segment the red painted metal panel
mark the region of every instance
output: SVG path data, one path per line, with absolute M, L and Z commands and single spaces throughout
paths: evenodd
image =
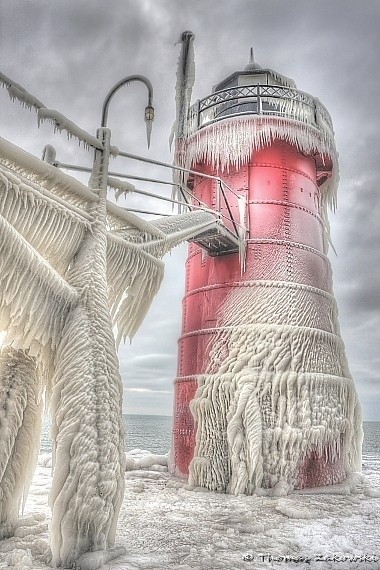
M 224 177 L 229 186 L 238 192 L 244 192 L 249 202 L 249 241 L 247 249 L 246 270 L 242 276 L 237 253 L 220 257 L 210 257 L 203 255 L 194 244 L 190 246 L 186 269 L 186 287 L 182 336 L 179 341 L 179 360 L 175 394 L 173 439 L 175 472 L 180 476 L 187 475 L 195 444 L 195 427 L 190 411 L 189 404 L 196 391 L 196 376 L 207 371 L 209 366 L 209 353 L 214 336 L 217 332 L 219 312 L 226 296 L 234 288 L 251 280 L 291 281 L 330 291 L 331 287 L 331 276 L 329 266 L 323 254 L 322 226 L 318 217 L 318 191 L 316 183 L 316 168 L 314 159 L 298 152 L 296 148 L 281 141 L 252 154 L 251 162 L 237 170 L 233 169 Z M 217 196 L 218 186 L 214 181 L 195 177 L 194 194 L 211 207 L 220 203 L 222 213 L 226 212 L 222 199 Z M 197 164 L 194 169 L 210 174 L 216 174 L 208 164 Z M 228 196 L 233 212 L 237 213 L 237 199 L 229 192 Z M 325 317 L 321 314 L 320 322 L 323 329 Z M 295 315 L 294 319 L 301 319 L 302 315 Z M 308 458 L 309 464 L 314 458 Z
M 189 403 L 194 397 L 197 386 L 197 382 L 195 378 L 192 379 L 179 379 L 175 382 L 174 401 L 173 451 L 173 459 L 176 469 L 177 474 L 183 477 L 187 474 L 189 464 L 193 456 L 195 444 L 195 428 L 194 421 L 189 408 Z

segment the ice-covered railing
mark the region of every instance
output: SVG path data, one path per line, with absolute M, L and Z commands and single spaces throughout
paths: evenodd
M 60 113 L 53 109 L 48 108 L 40 101 L 20 85 L 0 72 L 0 84 L 6 88 L 9 96 L 12 101 L 17 100 L 23 107 L 36 110 L 39 127 L 42 122 L 47 121 L 53 124 L 56 131 L 66 131 L 68 138 L 75 138 L 86 147 L 93 147 L 101 150 L 102 146 L 97 138 L 87 132 Z
M 320 129 L 330 131 L 333 137 L 333 127 L 331 118 L 328 112 L 318 99 L 306 93 L 296 89 L 278 86 L 256 84 L 256 85 L 238 86 L 218 91 L 198 101 L 189 109 L 187 133 L 189 135 L 213 122 L 221 120 L 227 117 L 251 114 L 282 117 L 299 121 Z

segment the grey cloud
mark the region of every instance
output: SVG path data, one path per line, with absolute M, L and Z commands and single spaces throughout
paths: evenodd
M 236 0 L 192 0 L 64 0 L 2 0 L 0 7 L 0 54 L 2 71 L 15 79 L 48 105 L 67 115 L 81 126 L 93 133 L 98 125 L 103 98 L 112 85 L 126 74 L 139 73 L 148 75 L 154 85 L 156 114 L 151 149 L 147 153 L 143 115 L 146 95 L 142 86 L 127 86 L 114 98 L 109 118 L 114 144 L 125 150 L 171 162 L 167 140 L 174 117 L 175 68 L 178 56 L 174 43 L 183 30 L 190 29 L 196 34 L 196 79 L 194 98 L 206 96 L 217 81 L 247 63 L 249 48 L 253 45 L 258 62 L 294 79 L 299 88 L 319 97 L 332 114 L 340 156 L 341 176 L 338 213 L 331 216 L 331 231 L 338 258 L 331 252 L 334 274 L 334 283 L 348 358 L 363 401 L 365 416 L 379 419 L 380 398 L 378 376 L 380 262 L 379 209 L 380 154 L 379 141 L 380 107 L 378 103 L 380 76 L 378 65 L 380 3 L 372 1 L 342 0 L 310 2 L 303 0 Z M 168 257 L 164 284 L 145 321 L 132 343 L 120 349 L 121 367 L 126 386 L 170 391 L 176 372 L 177 337 L 180 333 L 185 251 L 183 247 Z M 59 160 L 91 165 L 92 156 L 45 125 L 37 132 L 35 115 L 8 101 L 5 91 L 0 89 L 1 135 L 39 156 L 46 142 L 57 146 Z M 171 410 L 170 394 L 126 392 L 126 410 L 157 413 L 157 409 Z M 126 161 L 111 162 L 111 169 L 169 179 L 171 172 Z M 150 201 L 128 196 L 124 202 L 137 207 L 158 207 Z M 136 183 L 137 187 L 170 195 L 170 187 Z M 164 354 L 167 358 L 155 359 L 154 354 Z M 171 212 L 165 205 L 161 212 Z

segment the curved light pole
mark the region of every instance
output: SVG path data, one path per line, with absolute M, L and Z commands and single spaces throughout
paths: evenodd
M 68 508 L 75 527 L 81 529 L 76 540 L 76 552 L 70 551 L 70 528 L 62 523 L 65 512 L 57 506 L 60 501 L 54 501 L 52 523 L 59 539 L 52 546 L 54 564 L 70 566 L 77 560 L 80 567 L 90 567 L 92 552 L 87 552 L 88 545 L 92 544 L 98 556 L 107 561 L 126 553 L 125 547 L 110 548 L 114 541 L 114 532 L 124 493 L 124 452 L 122 408 L 120 398 L 107 395 L 121 395 L 123 390 L 114 338 L 111 315 L 108 309 L 107 253 L 107 187 L 111 132 L 107 126 L 108 110 L 112 97 L 120 87 L 133 81 L 142 81 L 148 87 L 148 104 L 145 110 L 148 144 L 154 113 L 152 104 L 153 92 L 151 83 L 144 76 L 133 75 L 123 79 L 114 85 L 105 98 L 102 110 L 101 127 L 97 129 L 96 137 L 100 144 L 96 148 L 89 186 L 94 194 L 94 199 L 87 207 L 92 220 L 91 228 L 79 248 L 70 270 L 69 284 L 77 291 L 79 310 L 74 311 L 69 322 L 73 330 L 83 330 L 86 342 L 81 345 L 82 353 L 91 354 L 91 365 L 88 369 L 83 365 L 83 377 L 90 379 L 91 387 L 86 396 L 93 413 L 93 434 L 92 447 L 95 483 L 93 494 L 97 503 L 113 516 L 109 520 L 101 514 L 101 509 L 92 511 L 87 530 L 83 523 L 82 509 Z M 75 476 L 80 480 L 87 478 L 87 466 L 75 456 L 72 462 L 76 469 Z M 72 383 L 76 377 L 73 372 L 68 377 L 62 359 L 58 362 L 63 377 Z M 73 490 L 73 506 L 77 497 L 83 502 L 87 496 L 81 487 L 79 491 Z M 106 446 L 111 450 L 107 468 L 103 468 L 103 459 L 106 455 Z M 56 456 L 62 465 L 65 456 L 58 447 Z M 64 398 L 59 400 L 58 413 L 65 405 Z M 78 445 L 74 450 L 78 457 L 84 452 Z M 86 363 L 86 358 L 79 353 L 79 362 Z M 54 482 L 56 486 L 60 484 L 56 470 Z M 113 428 L 112 433 L 104 427 L 110 424 Z M 68 482 L 64 480 L 61 487 L 66 489 Z M 106 407 L 102 409 L 102 399 L 106 400 Z M 48 148 L 44 155 L 53 155 Z M 97 534 L 89 529 L 100 529 Z M 73 370 L 77 362 L 73 359 Z M 112 487 L 107 487 L 112 479 Z
M 154 118 L 154 109 L 152 104 L 153 98 L 153 88 L 151 83 L 144 75 L 131 75 L 124 78 L 115 84 L 108 93 L 104 101 L 102 109 L 101 127 L 106 127 L 108 118 L 108 110 L 110 102 L 114 94 L 123 86 L 138 80 L 147 86 L 148 92 L 148 103 L 145 109 L 145 118 L 147 133 L 147 137 L 148 149 L 150 145 L 150 139 L 152 127 L 152 123 Z
M 0 81 L 9 87 L 15 86 L 17 98 L 27 106 L 50 112 L 44 116 L 52 120 L 59 129 L 63 129 L 96 150 L 89 186 L 93 194 L 83 194 L 87 202 L 83 214 L 90 223 L 62 282 L 66 282 L 75 294 L 75 303 L 65 305 L 65 315 L 62 324 L 63 331 L 55 346 L 55 364 L 53 390 L 57 390 L 52 409 L 56 430 L 56 444 L 53 478 L 51 537 L 52 562 L 54 566 L 93 568 L 127 552 L 124 547 L 112 548 L 117 520 L 124 493 L 124 447 L 121 399 L 122 387 L 109 304 L 107 273 L 107 183 L 111 133 L 107 126 L 108 107 L 113 94 L 122 86 L 133 81 L 142 81 L 148 89 L 148 104 L 145 110 L 148 144 L 154 115 L 152 85 L 144 76 L 134 75 L 119 81 L 106 96 L 102 111 L 102 122 L 95 138 L 55 111 L 49 110 L 25 90 L 0 74 Z M 48 145 L 44 149 L 43 160 L 58 167 L 54 148 Z M 66 340 L 79 333 L 81 342 L 74 345 Z M 90 411 L 85 423 L 81 421 L 84 403 Z M 90 452 L 91 461 L 83 461 L 83 454 Z M 20 474 L 16 473 L 16 486 L 21 482 Z M 82 398 L 73 398 L 69 395 L 80 393 Z M 63 391 L 58 387 L 62 384 L 68 389 Z M 67 497 L 67 502 L 62 504 L 62 496 Z M 68 448 L 71 455 L 67 459 Z

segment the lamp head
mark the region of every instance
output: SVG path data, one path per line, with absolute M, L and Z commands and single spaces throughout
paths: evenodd
M 154 109 L 152 105 L 148 104 L 145 109 L 145 119 L 146 125 L 147 139 L 148 149 L 150 146 L 150 141 L 152 128 L 152 124 L 154 119 Z

